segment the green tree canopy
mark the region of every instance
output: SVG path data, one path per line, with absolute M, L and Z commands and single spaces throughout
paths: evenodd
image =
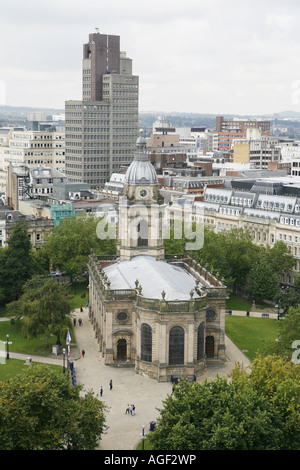
M 33 256 L 31 244 L 28 234 L 28 226 L 25 220 L 19 219 L 15 224 L 10 237 L 8 240 L 8 246 L 0 250 L 0 284 L 5 296 L 7 300 L 15 300 L 21 295 L 23 284 L 29 279 L 33 273 Z
M 225 283 L 229 286 L 233 285 L 233 291 L 239 286 L 245 286 L 248 274 L 254 260 L 258 255 L 260 248 L 253 244 L 249 233 L 241 229 L 234 229 L 228 232 L 224 231 L 219 233 L 215 233 L 205 227 L 204 247 L 193 255 L 205 264 L 207 263 L 210 269 L 212 268 L 220 273 L 221 277 L 224 277 Z
M 280 241 L 276 241 L 272 248 L 268 245 L 263 249 L 262 254 L 263 258 L 272 266 L 273 271 L 279 275 L 284 272 L 288 272 L 293 268 L 295 261 L 293 257 L 289 251 L 287 246 L 284 242 Z
M 46 241 L 45 250 L 47 251 L 50 262 L 55 269 L 58 268 L 65 272 L 72 279 L 76 278 L 82 271 L 86 270 L 89 255 L 92 248 L 97 254 L 110 255 L 116 255 L 116 239 L 100 239 L 97 234 L 97 226 L 100 220 L 94 214 L 83 214 L 83 215 L 66 218 L 57 226 L 53 230 Z
M 291 307 L 281 320 L 278 322 L 279 332 L 277 340 L 273 342 L 268 342 L 265 348 L 265 354 L 276 354 L 291 360 L 296 348 L 299 349 L 300 345 L 293 348 L 293 344 L 298 341 L 300 341 L 300 307 L 296 308 Z
M 247 290 L 254 298 L 258 300 L 269 299 L 273 299 L 279 292 L 279 276 L 273 269 L 272 265 L 268 262 L 262 257 L 258 257 L 253 263 L 247 277 Z
M 173 395 L 167 397 L 160 412 L 155 430 L 149 437 L 151 445 L 154 450 L 267 450 L 300 449 L 300 403 L 299 388 L 300 384 L 299 367 L 292 364 L 280 358 L 260 358 L 253 362 L 250 373 L 242 371 L 237 365 L 229 380 L 225 378 L 218 378 L 211 381 L 205 380 L 201 383 L 194 382 L 193 384 L 183 381 L 176 386 Z
M 290 288 L 287 290 L 285 290 L 278 293 L 278 294 L 275 298 L 276 302 L 279 303 L 280 307 L 280 316 L 285 316 L 290 308 L 292 307 L 297 308 L 300 304 L 300 292 L 296 289 Z
M 165 227 L 164 230 L 164 244 L 165 254 L 168 255 L 183 255 L 185 251 L 185 244 L 186 240 L 185 240 L 184 236 L 180 237 L 180 233 L 177 239 L 177 232 L 175 228 L 174 223 L 171 223 L 170 227 Z M 182 234 L 184 234 L 183 230 L 184 228 L 183 223 L 181 223 L 181 229 L 176 229 Z M 178 227 L 178 225 L 175 226 Z
M 57 335 L 57 342 L 59 345 L 61 336 L 66 334 L 69 322 L 70 306 L 66 297 L 68 292 L 66 283 L 58 283 L 55 279 L 40 275 L 34 277 L 25 283 L 23 293 L 18 300 L 8 304 L 7 308 L 8 314 L 22 319 L 22 332 L 25 337 L 35 336 L 42 333 Z
M 105 406 L 89 391 L 83 396 L 81 395 L 82 385 L 71 386 L 68 374 L 51 370 L 48 366 L 35 364 L 27 368 L 27 371 L 14 377 L 7 382 L 0 382 L 0 449 L 5 450 L 95 450 L 106 428 L 105 421 Z

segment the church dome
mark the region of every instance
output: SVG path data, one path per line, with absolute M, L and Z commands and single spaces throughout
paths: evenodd
M 146 140 L 141 134 L 137 141 L 137 147 L 138 149 L 136 154 L 134 160 L 129 167 L 125 175 L 125 184 L 158 184 L 157 175 L 155 169 L 149 160 L 146 151 Z

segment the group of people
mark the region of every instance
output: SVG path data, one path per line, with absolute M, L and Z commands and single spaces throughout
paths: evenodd
M 125 411 L 125 414 L 131 414 L 133 417 L 135 414 L 135 407 L 134 405 L 130 405 L 128 403 Z
M 80 317 L 78 320 L 79 326 L 83 325 L 82 324 L 82 320 Z M 76 325 L 76 318 L 73 318 L 73 324 L 75 328 Z
M 100 397 L 102 397 L 103 393 L 103 387 L 101 386 L 99 390 Z M 112 380 L 110 380 L 109 385 L 110 390 L 112 390 L 113 386 Z

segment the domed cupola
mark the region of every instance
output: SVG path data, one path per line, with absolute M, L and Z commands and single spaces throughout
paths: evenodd
M 146 151 L 146 141 L 142 133 L 144 131 L 140 131 L 140 136 L 137 140 L 137 151 L 133 161 L 127 170 L 125 177 L 125 184 L 130 185 L 154 185 L 158 184 L 157 175 L 155 169 L 149 160 Z
M 124 187 L 122 192 L 119 197 L 119 202 L 118 227 L 119 231 L 118 236 L 117 249 L 121 260 L 130 260 L 133 256 L 144 255 L 149 256 L 159 259 L 164 259 L 163 224 L 163 216 L 165 208 L 163 196 L 159 193 L 159 184 L 155 169 L 149 160 L 146 151 L 146 142 L 140 130 L 140 136 L 137 141 L 137 150 L 134 160 L 127 170 L 124 181 Z

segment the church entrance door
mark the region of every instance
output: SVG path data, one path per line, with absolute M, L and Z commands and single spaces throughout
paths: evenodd
M 127 357 L 127 341 L 124 339 L 119 339 L 117 345 L 117 360 L 120 361 L 126 361 Z
M 212 336 L 207 336 L 206 339 L 206 345 L 205 349 L 206 357 L 210 358 L 214 357 L 214 337 Z

